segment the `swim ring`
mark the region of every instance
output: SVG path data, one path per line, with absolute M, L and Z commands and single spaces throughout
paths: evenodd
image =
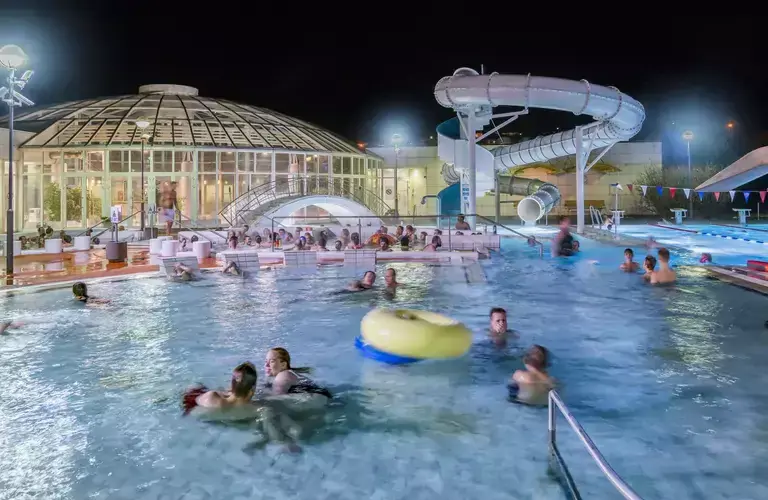
M 361 353 L 365 357 L 384 363 L 394 365 L 398 365 L 414 363 L 419 361 L 422 359 L 399 356 L 379 350 L 366 342 L 360 335 L 355 338 L 355 346 Z
M 458 357 L 466 353 L 471 345 L 471 333 L 463 324 L 445 316 L 429 311 L 397 309 L 399 310 L 374 309 L 365 316 L 361 323 L 362 340 L 376 350 L 403 358 L 426 359 L 434 359 Z
M 379 245 L 381 237 L 383 237 L 387 240 L 390 245 L 396 244 L 397 240 L 394 236 L 387 234 L 377 233 L 368 238 L 367 244 L 374 245 Z

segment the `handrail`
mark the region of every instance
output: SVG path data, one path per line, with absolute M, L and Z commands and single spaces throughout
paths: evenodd
M 355 193 L 355 188 L 345 188 L 343 182 L 333 182 L 333 178 L 323 186 L 318 187 L 309 185 L 309 178 L 295 178 L 291 179 L 282 178 L 257 186 L 239 196 L 220 211 L 219 215 L 232 226 L 236 225 L 239 218 L 244 220 L 242 213 L 260 206 L 272 201 L 291 196 L 326 195 L 334 195 L 349 198 L 367 207 L 380 216 L 384 216 L 392 209 L 374 193 L 360 186 L 356 186 L 357 190 L 363 191 L 363 198 Z
M 116 223 L 110 223 L 110 227 L 104 229 L 100 232 L 95 235 L 91 236 L 91 241 L 93 241 L 93 238 L 96 238 L 100 236 L 109 230 L 113 230 L 112 229 L 114 225 L 119 225 L 124 222 L 132 218 L 138 214 L 142 212 L 139 210 L 124 218 Z
M 608 463 L 589 436 L 570 411 L 555 390 L 550 390 L 548 397 L 548 423 L 550 452 L 557 459 L 559 464 L 563 467 L 566 481 L 573 494 L 578 498 L 580 497 L 556 445 L 556 416 L 555 409 L 557 408 L 567 421 L 602 472 L 621 495 L 628 500 L 642 500 L 640 496 L 624 481 Z
M 184 229 L 194 233 L 200 237 L 205 239 L 213 245 L 214 244 L 213 240 L 212 240 L 203 234 L 190 227 L 185 226 L 181 224 L 182 217 L 192 222 L 192 219 L 186 216 L 179 211 L 178 210 L 179 218 L 177 224 L 180 229 Z M 227 239 L 222 237 L 225 241 Z
M 526 240 L 532 239 L 535 244 L 539 245 L 540 249 L 540 256 L 544 257 L 543 256 L 544 252 L 544 246 L 542 242 L 538 240 L 532 235 L 526 235 L 515 230 L 509 227 L 502 224 L 498 223 L 487 217 L 478 214 L 474 214 L 475 217 L 479 218 L 488 222 L 494 225 L 494 226 L 498 226 L 511 232 L 521 237 L 526 238 Z M 466 216 L 472 216 L 471 214 Z

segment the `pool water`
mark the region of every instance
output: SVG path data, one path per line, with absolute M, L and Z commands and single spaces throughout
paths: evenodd
M 553 355 L 552 373 L 559 381 L 561 395 L 615 469 L 645 498 L 768 498 L 768 427 L 763 423 L 768 405 L 768 388 L 759 383 L 768 351 L 761 312 L 767 304 L 765 297 L 706 278 L 698 267 L 680 267 L 677 287 L 652 289 L 637 276 L 617 272 L 623 249 L 585 242 L 583 257 L 571 260 L 541 258 L 523 242 L 504 239 L 501 255 L 482 263 L 482 273 L 404 263 L 396 266 L 404 286 L 393 299 L 378 290 L 358 294 L 334 295 L 350 277 L 342 267 L 312 271 L 266 271 L 249 281 L 212 274 L 193 284 L 147 279 L 93 285 L 90 294 L 114 300 L 107 308 L 82 308 L 66 290 L 0 298 L 0 316 L 28 321 L 24 329 L 0 338 L 0 471 L 0 498 L 83 499 L 87 498 L 450 499 L 561 499 L 565 494 L 547 469 L 547 410 L 507 403 L 505 381 L 520 364 L 520 351 L 534 342 L 548 347 Z M 278 446 L 255 449 L 253 428 L 216 425 L 181 416 L 179 401 L 184 388 L 198 381 L 217 388 L 226 384 L 233 366 L 248 359 L 261 368 L 268 347 L 288 347 L 295 364 L 314 367 L 314 377 L 338 395 L 321 425 L 315 426 L 299 454 L 286 453 Z M 390 367 L 360 357 L 352 344 L 363 315 L 375 306 L 422 308 L 441 312 L 466 322 L 476 333 L 476 346 L 461 360 Z M 618 497 L 561 418 L 557 441 L 584 498 Z M 484 336 L 490 306 L 504 306 L 521 339 L 503 352 L 489 346 Z M 483 274 L 488 281 L 466 280 Z

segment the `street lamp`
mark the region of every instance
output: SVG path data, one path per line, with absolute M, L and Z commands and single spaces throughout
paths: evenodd
M 402 141 L 402 137 L 400 134 L 394 133 L 391 140 L 395 153 L 394 185 L 394 205 L 395 218 L 399 218 L 398 193 L 398 158 L 400 150 L 400 144 Z
M 7 45 L 0 48 L 0 65 L 9 70 L 7 80 L 7 87 L 0 87 L 0 100 L 6 102 L 9 108 L 8 129 L 9 127 L 8 191 L 6 247 L 6 275 L 8 284 L 12 284 L 14 252 L 13 247 L 14 219 L 13 182 L 14 117 L 14 107 L 25 105 L 31 106 L 35 104 L 15 90 L 22 90 L 33 74 L 31 70 L 25 71 L 20 79 L 15 78 L 15 71 L 26 63 L 27 57 L 23 50 L 15 45 Z
M 690 144 L 694 137 L 693 131 L 685 131 L 681 137 L 686 141 L 687 145 L 688 174 L 688 184 L 691 190 L 693 188 L 692 184 L 691 159 Z M 690 219 L 693 215 L 693 201 L 694 193 L 689 194 L 689 209 L 688 216 Z
M 144 144 L 151 136 L 145 131 L 150 124 L 148 120 L 137 120 L 135 123 L 136 127 L 141 130 L 141 192 L 140 213 L 140 229 L 142 237 L 144 239 L 145 225 L 145 184 L 144 180 L 145 162 Z

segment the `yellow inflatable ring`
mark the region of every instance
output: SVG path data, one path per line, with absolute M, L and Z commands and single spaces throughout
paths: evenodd
M 470 330 L 462 324 L 448 317 L 432 312 L 417 310 L 400 310 L 373 309 L 361 321 L 361 332 L 364 340 L 378 350 L 403 357 L 425 359 L 451 358 L 461 356 L 469 350 L 472 338 Z

